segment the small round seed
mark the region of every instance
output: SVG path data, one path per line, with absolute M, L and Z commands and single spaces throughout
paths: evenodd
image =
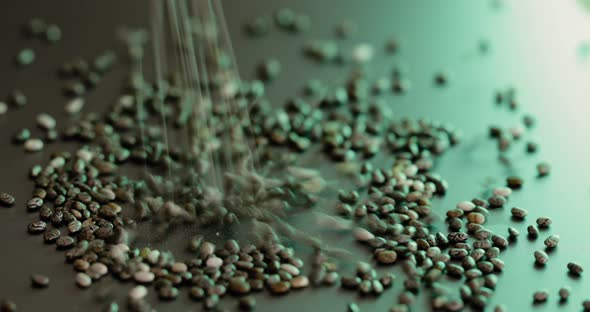
M 22 50 L 17 54 L 16 61 L 19 66 L 24 66 L 22 67 L 29 65 L 33 63 L 35 59 L 35 52 L 31 49 L 27 48 Z

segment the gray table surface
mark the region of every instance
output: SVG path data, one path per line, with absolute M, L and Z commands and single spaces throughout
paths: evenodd
M 538 216 L 551 216 L 555 222 L 546 233 L 560 233 L 562 241 L 544 269 L 533 267 L 533 251 L 542 248 L 542 239 L 530 242 L 523 238 L 501 255 L 507 264 L 492 302 L 505 304 L 511 311 L 579 311 L 581 299 L 590 299 L 590 284 L 585 276 L 576 280 L 567 277 L 565 265 L 573 259 L 590 269 L 590 255 L 588 251 L 590 186 L 588 182 L 590 150 L 587 146 L 590 129 L 588 118 L 590 99 L 590 61 L 580 54 L 580 44 L 590 39 L 590 12 L 581 1 L 506 1 L 498 7 L 499 1 L 296 1 L 276 0 L 242 1 L 224 1 L 231 35 L 242 75 L 252 78 L 254 65 L 265 57 L 276 57 L 283 62 L 282 77 L 268 89 L 269 99 L 278 102 L 296 94 L 306 79 L 317 77 L 330 82 L 345 73 L 344 69 L 331 66 L 319 66 L 301 57 L 301 44 L 312 38 L 331 38 L 335 25 L 344 20 L 356 21 L 359 32 L 345 44 L 367 42 L 380 47 L 392 34 L 401 40 L 400 53 L 392 57 L 378 49 L 372 69 L 376 74 L 386 74 L 395 62 L 407 64 L 413 88 L 406 95 L 389 98 L 392 112 L 398 116 L 427 117 L 456 125 L 465 134 L 462 143 L 439 160 L 436 170 L 450 182 L 449 195 L 433 204 L 439 215 L 459 201 L 472 198 L 482 192 L 484 184 L 501 185 L 508 174 L 517 173 L 526 179 L 524 189 L 512 195 L 508 207 L 517 205 L 530 210 L 530 219 L 513 225 L 522 232 Z M 15 194 L 18 201 L 13 209 L 0 209 L 0 298 L 10 298 L 17 302 L 20 311 L 95 311 L 105 304 L 96 301 L 95 292 L 79 290 L 74 283 L 74 273 L 61 254 L 26 232 L 25 227 L 35 216 L 25 213 L 24 204 L 33 187 L 27 177 L 28 167 L 48 160 L 48 153 L 25 154 L 20 146 L 9 145 L 11 134 L 21 126 L 32 127 L 37 113 L 49 112 L 65 123 L 64 103 L 54 71 L 62 60 L 77 56 L 92 57 L 106 48 L 121 47 L 114 35 L 119 25 L 137 27 L 146 25 L 148 18 L 145 1 L 44 1 L 22 0 L 0 2 L 2 17 L 0 31 L 0 96 L 17 87 L 27 94 L 29 101 L 26 107 L 0 117 L 0 190 Z M 385 311 L 396 299 L 400 284 L 377 299 L 362 299 L 334 288 L 300 291 L 279 299 L 263 294 L 258 296 L 258 311 L 344 311 L 347 303 L 357 300 L 363 311 Z M 309 14 L 314 22 L 311 31 L 300 35 L 291 35 L 275 30 L 267 37 L 254 40 L 243 37 L 240 26 L 249 19 L 286 6 Z M 523 111 L 537 116 L 538 126 L 526 137 L 540 142 L 540 152 L 533 156 L 525 155 L 522 143 L 510 151 L 511 167 L 500 164 L 494 143 L 486 138 L 488 125 L 510 126 L 517 123 Z M 63 40 L 54 46 L 23 38 L 19 30 L 28 19 L 37 16 L 63 26 Z M 116 93 L 126 70 L 117 69 L 106 77 L 104 83 L 87 97 L 87 111 L 103 112 Z M 516 87 L 522 108 L 514 114 L 493 104 L 493 91 L 510 86 Z M 190 302 L 184 291 L 178 301 L 156 305 L 159 311 L 200 311 L 201 305 Z M 22 47 L 33 47 L 37 52 L 36 63 L 25 69 L 16 69 L 13 63 L 14 56 Z M 494 211 L 489 228 L 504 234 L 509 223 L 509 209 Z M 30 273 L 44 273 L 52 278 L 51 286 L 46 290 L 31 289 L 29 278 Z M 547 179 L 535 179 L 535 163 L 548 160 L 554 169 Z M 531 305 L 533 291 L 542 288 L 550 290 L 550 302 L 536 307 Z M 433 73 L 444 69 L 451 73 L 448 87 L 438 88 L 433 85 Z M 573 292 L 569 304 L 557 304 L 557 289 L 564 285 L 571 285 Z M 490 43 L 490 52 L 484 55 L 478 53 L 478 44 L 483 38 Z M 130 285 L 117 286 L 115 296 L 121 301 Z M 328 240 L 350 240 L 349 235 L 325 235 Z M 62 150 L 64 146 L 56 143 L 47 147 L 46 151 Z M 369 259 L 369 253 L 357 253 L 360 259 Z M 224 300 L 229 307 L 234 307 L 235 299 Z M 322 168 L 333 166 L 331 162 L 321 161 Z M 414 311 L 429 309 L 419 304 Z

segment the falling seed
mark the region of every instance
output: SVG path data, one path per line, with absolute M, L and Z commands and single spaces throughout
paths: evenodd
M 343 38 L 348 38 L 352 36 L 356 33 L 357 29 L 358 28 L 356 24 L 351 21 L 344 21 L 337 26 L 335 32 L 338 37 Z
M 27 66 L 33 63 L 35 59 L 35 52 L 31 49 L 26 48 L 28 49 L 24 49 L 19 52 L 16 58 L 16 61 L 19 66 Z
M 534 256 L 536 263 L 540 265 L 544 265 L 548 262 L 549 258 L 547 254 L 543 251 L 540 251 L 538 250 L 534 252 Z
M 268 34 L 270 27 L 271 22 L 269 18 L 267 17 L 257 17 L 249 22 L 245 27 L 246 31 L 250 36 L 255 37 L 261 37 L 267 34 Z
M 560 240 L 560 236 L 556 234 L 552 234 L 554 235 L 551 235 L 545 239 L 544 244 L 549 248 L 554 248 L 558 245 Z
M 276 25 L 285 30 L 291 30 L 296 16 L 295 12 L 288 8 L 282 8 L 275 13 L 275 21 Z
M 6 114 L 8 110 L 8 106 L 5 102 L 1 102 L 0 100 L 0 116 Z
M 39 18 L 34 18 L 29 21 L 25 30 L 26 30 L 26 34 L 32 37 L 37 37 L 45 32 L 47 28 L 47 25 L 45 21 Z
M 583 269 L 582 266 L 577 263 L 573 262 L 569 262 L 567 265 L 567 268 L 570 273 L 575 275 L 578 276 L 582 274 L 583 273 Z

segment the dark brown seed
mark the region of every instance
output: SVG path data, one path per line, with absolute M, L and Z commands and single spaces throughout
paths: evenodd
M 7 207 L 10 207 L 14 205 L 15 200 L 14 196 L 11 195 L 7 193 L 0 193 L 0 205 Z
M 518 207 L 514 207 L 511 209 L 511 213 L 514 218 L 522 220 L 523 219 L 527 216 L 528 212 L 526 209 L 523 209 Z
M 386 250 L 377 254 L 377 261 L 382 264 L 391 264 L 396 262 L 397 256 L 396 252 L 391 250 Z
M 284 294 L 290 291 L 291 285 L 289 282 L 285 281 L 280 281 L 270 285 L 270 288 L 273 294 Z
M 239 306 L 241 310 L 247 311 L 251 311 L 255 308 L 256 304 L 256 301 L 254 297 L 252 296 L 246 296 L 239 299 Z
M 30 223 L 27 229 L 28 229 L 28 232 L 32 234 L 38 234 L 44 232 L 46 228 L 46 223 L 42 221 L 35 221 L 31 223 Z
M 547 228 L 552 224 L 552 220 L 550 218 L 546 217 L 539 217 L 536 221 L 536 222 L 540 229 L 541 228 Z
M 582 274 L 583 270 L 582 266 L 574 262 L 570 262 L 567 264 L 567 268 L 570 273 L 578 276 Z
M 527 228 L 527 232 L 529 237 L 532 238 L 537 238 L 539 234 L 539 232 L 536 226 L 532 225 L 529 225 Z
M 17 311 L 17 307 L 16 303 L 12 301 L 7 299 L 3 299 L 0 303 L 0 312 L 15 312 Z
M 55 228 L 45 232 L 43 236 L 45 243 L 52 243 L 54 242 L 60 237 L 61 233 L 59 229 L 55 229 Z
M 549 294 L 547 290 L 539 290 L 541 291 L 536 291 L 533 295 L 533 301 L 538 303 L 542 303 L 547 301 Z

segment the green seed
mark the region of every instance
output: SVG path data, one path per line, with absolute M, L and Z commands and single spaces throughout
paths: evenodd
M 18 54 L 16 60 L 18 65 L 23 67 L 29 65 L 33 63 L 35 59 L 35 54 L 33 50 L 28 48 L 21 50 Z

